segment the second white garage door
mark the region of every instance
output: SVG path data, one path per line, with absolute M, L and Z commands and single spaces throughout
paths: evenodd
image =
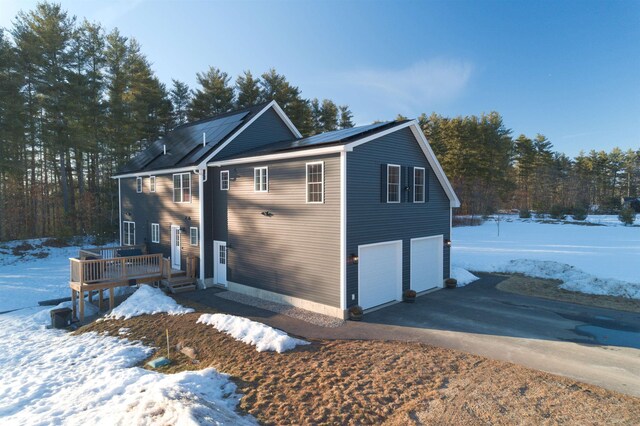
M 397 300 L 401 300 L 402 294 L 402 241 L 393 241 L 382 243 L 359 246 L 358 262 L 359 284 L 359 304 L 366 309 Z
M 410 248 L 411 252 L 410 257 L 410 288 L 418 292 L 424 291 L 433 288 L 442 286 L 443 280 L 443 235 L 412 239 Z

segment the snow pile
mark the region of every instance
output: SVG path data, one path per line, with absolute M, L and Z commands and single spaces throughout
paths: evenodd
M 471 273 L 465 269 L 460 267 L 451 267 L 451 278 L 457 279 L 457 286 L 460 287 L 465 286 L 479 279 L 479 278 Z
M 72 336 L 62 331 L 44 329 L 45 317 L 48 321 L 49 310 L 29 308 L 0 316 L 0 340 L 4 343 L 0 354 L 0 416 L 3 424 L 62 424 L 75 425 L 98 424 L 257 424 L 253 418 L 239 416 L 234 410 L 240 398 L 233 383 L 226 376 L 212 369 L 168 375 L 133 367 L 151 354 L 152 350 L 139 343 L 93 333 Z
M 554 279 L 562 281 L 564 283 L 559 287 L 567 290 L 599 295 L 623 296 L 623 297 L 640 299 L 640 284 L 627 282 L 615 279 L 602 279 L 586 273 L 570 265 L 551 261 L 544 261 L 521 259 L 511 261 L 499 268 L 497 272 L 520 273 L 529 276 L 548 279 Z
M 112 310 L 112 312 L 104 319 L 127 319 L 145 314 L 167 313 L 171 315 L 177 315 L 194 312 L 193 308 L 186 308 L 180 305 L 173 299 L 167 296 L 159 289 L 146 285 L 141 285 L 136 292 L 128 298 L 121 304 Z
M 501 222 L 487 221 L 481 226 L 453 228 L 452 266 L 477 271 L 514 272 L 536 277 L 556 279 L 564 282 L 562 288 L 592 294 L 622 296 L 640 299 L 640 280 L 637 270 L 637 265 L 640 258 L 640 227 L 627 227 L 614 225 L 612 218 L 603 216 L 589 216 L 590 220 L 608 224 L 605 226 L 581 226 L 569 224 L 548 224 L 515 219 Z
M 236 339 L 245 343 L 256 346 L 257 352 L 268 351 L 274 351 L 281 353 L 294 348 L 298 345 L 306 345 L 310 343 L 308 342 L 288 336 L 285 332 L 273 328 L 261 323 L 250 320 L 246 318 L 223 314 L 202 314 L 196 323 L 211 325 L 219 331 L 227 333 Z

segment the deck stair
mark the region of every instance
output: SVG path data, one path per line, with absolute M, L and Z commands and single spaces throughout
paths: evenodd
M 193 257 L 187 257 L 187 272 L 181 271 L 177 273 L 170 268 L 170 259 L 164 259 L 166 265 L 163 269 L 164 273 L 163 278 L 160 282 L 160 287 L 167 291 L 171 292 L 173 294 L 196 290 L 196 278 L 195 278 L 197 266 L 197 258 Z

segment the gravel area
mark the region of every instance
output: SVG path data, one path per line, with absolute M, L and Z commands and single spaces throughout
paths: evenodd
M 333 328 L 343 326 L 345 321 L 337 318 L 313 312 L 296 307 L 275 302 L 268 301 L 254 297 L 234 292 L 225 291 L 216 294 L 217 297 L 252 306 L 278 313 L 311 323 L 318 326 Z

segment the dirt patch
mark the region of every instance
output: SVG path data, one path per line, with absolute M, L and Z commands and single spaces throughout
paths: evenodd
M 239 409 L 254 416 L 263 424 L 441 424 L 544 424 L 566 422 L 577 424 L 598 424 L 605 423 L 634 424 L 640 416 L 640 399 L 631 397 L 504 362 L 416 343 L 372 341 L 314 340 L 310 344 L 282 354 L 271 352 L 257 352 L 253 347 L 238 341 L 210 326 L 196 323 L 200 313 L 179 316 L 157 315 L 97 322 L 82 328 L 78 332 L 97 331 L 119 336 L 122 328 L 127 328 L 127 337 L 161 349 L 149 358 L 166 355 L 165 328 L 169 329 L 171 344 L 192 347 L 198 355 L 198 363 L 178 352 L 171 353 L 173 364 L 160 370 L 166 373 L 212 367 L 231 376 L 244 396 L 239 405 Z
M 67 242 L 61 239 L 55 238 L 49 238 L 42 242 L 42 246 L 48 247 L 59 248 L 68 247 L 69 245 Z
M 12 251 L 14 256 L 24 256 L 26 252 L 30 251 L 35 249 L 35 247 L 28 243 L 24 242 L 20 244 L 13 247 Z
M 565 290 L 560 288 L 562 281 L 545 279 L 534 278 L 517 274 L 513 274 L 507 279 L 499 283 L 496 287 L 500 290 L 513 293 L 585 305 L 640 313 L 640 301 L 635 300 L 623 297 L 595 295 Z

